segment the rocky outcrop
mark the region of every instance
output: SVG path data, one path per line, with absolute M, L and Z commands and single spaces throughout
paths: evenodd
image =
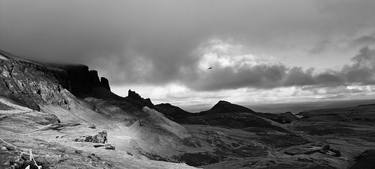
M 106 131 L 102 131 L 95 135 L 91 136 L 82 136 L 79 138 L 74 139 L 74 141 L 79 142 L 85 142 L 100 143 L 104 144 L 107 143 L 108 139 L 107 141 L 107 133 Z
M 104 78 L 106 77 L 101 77 L 100 81 L 101 85 L 100 86 L 110 91 L 110 87 L 108 79 Z
M 68 104 L 66 99 L 64 99 L 64 95 L 61 91 L 64 89 L 63 85 L 59 83 L 58 77 L 53 70 L 52 72 L 47 68 L 41 65 L 21 60 L 9 58 L 8 60 L 0 60 L 0 72 L 1 70 L 0 79 L 0 95 L 9 98 L 35 110 L 39 110 L 38 104 L 42 103 L 49 104 L 56 104 L 60 105 L 64 107 Z M 3 52 L 2 55 L 6 55 Z
M 124 99 L 128 102 L 139 108 L 142 108 L 146 106 L 150 108 L 154 108 L 155 107 L 154 105 L 149 98 L 143 99 L 145 98 L 142 98 L 139 94 L 134 91 L 130 90 L 128 90 L 128 96 L 124 98 Z
M 95 89 L 99 88 L 103 88 L 108 90 L 110 91 L 109 83 L 107 79 L 102 77 L 103 78 L 99 79 L 98 72 L 95 70 L 89 70 L 88 66 L 82 65 L 64 65 L 60 66 L 57 66 L 63 69 L 66 73 L 66 75 L 62 81 L 67 81 L 67 83 L 65 87 L 69 89 L 73 94 L 79 97 L 83 97 L 89 95 L 93 93 Z
M 88 96 L 93 93 L 95 89 L 100 88 L 106 90 L 110 90 L 108 80 L 103 77 L 100 81 L 97 71 L 90 71 L 88 67 L 83 65 L 60 65 L 42 64 L 17 57 L 0 50 L 0 55 L 6 57 L 6 59 L 0 59 L 0 95 L 11 99 L 19 103 L 35 110 L 39 110 L 39 104 L 55 104 L 65 108 L 69 108 L 69 105 L 67 97 L 67 92 L 71 92 L 76 96 L 81 97 Z

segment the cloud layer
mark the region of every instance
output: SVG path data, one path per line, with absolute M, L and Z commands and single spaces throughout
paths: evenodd
M 351 63 L 344 65 L 341 69 L 335 70 L 331 70 L 317 71 L 313 68 L 304 69 L 300 67 L 287 66 L 281 63 L 268 61 L 248 53 L 240 53 L 247 51 L 228 44 L 217 43 L 212 45 L 202 59 L 205 65 L 210 65 L 214 69 L 204 70 L 198 70 L 196 77 L 185 82 L 188 86 L 197 90 L 216 90 L 244 88 L 258 88 L 262 89 L 295 86 L 308 86 L 325 87 L 354 85 L 370 85 L 375 84 L 375 50 L 368 47 L 361 48 L 355 56 L 351 59 Z M 228 50 L 233 50 L 237 53 L 228 53 Z
M 338 86 L 355 84 L 365 85 L 374 83 L 374 46 L 375 21 L 374 16 L 375 0 L 329 0 L 325 1 L 315 0 L 306 1 L 294 0 L 279 1 L 269 0 L 240 0 L 232 1 L 220 0 L 216 1 L 206 0 L 161 0 L 157 1 L 137 0 L 114 1 L 86 0 L 79 1 L 73 0 L 60 1 L 56 0 L 0 0 L 0 48 L 16 54 L 50 62 L 83 63 L 100 70 L 103 75 L 108 77 L 113 85 L 131 85 L 135 84 L 161 86 L 169 84 L 178 84 L 194 90 L 209 91 L 244 88 L 268 89 L 291 86 Z M 332 66 L 332 70 L 326 71 Z

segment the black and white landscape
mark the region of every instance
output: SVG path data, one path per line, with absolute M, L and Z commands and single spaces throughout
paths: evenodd
M 121 1 L 77 0 L 0 0 L 0 169 L 192 169 L 196 168 L 211 169 L 375 169 L 375 0 L 306 0 L 287 0 L 283 1 L 257 0 L 212 1 L 208 0 L 127 0 Z

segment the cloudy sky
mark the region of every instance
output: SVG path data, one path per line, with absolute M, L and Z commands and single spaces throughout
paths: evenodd
M 49 62 L 80 63 L 89 65 L 93 69 L 98 69 L 101 75 L 109 78 L 113 91 L 120 95 L 126 96 L 129 88 L 136 90 L 143 96 L 149 97 L 156 102 L 170 102 L 180 105 L 201 105 L 212 104 L 222 99 L 243 104 L 309 101 L 327 99 L 351 99 L 374 98 L 375 90 L 375 0 L 230 0 L 124 0 L 120 1 L 84 0 L 0 0 L 0 48 L 14 54 Z

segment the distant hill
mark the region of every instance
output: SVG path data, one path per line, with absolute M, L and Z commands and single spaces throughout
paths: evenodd
M 316 109 L 325 109 L 329 108 L 346 107 L 356 106 L 366 104 L 370 104 L 375 103 L 375 99 L 366 99 L 364 100 L 329 100 L 319 101 L 303 102 L 281 103 L 265 104 L 249 105 L 246 107 L 250 107 L 254 110 L 258 112 L 277 113 L 282 113 L 287 112 L 298 113 L 304 111 Z

